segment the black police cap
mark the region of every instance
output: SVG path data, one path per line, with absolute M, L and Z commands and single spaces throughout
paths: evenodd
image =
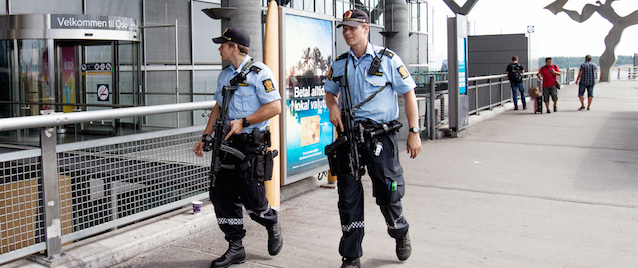
M 234 27 L 227 27 L 224 31 L 220 37 L 213 38 L 212 41 L 217 44 L 220 44 L 228 42 L 233 42 L 237 44 L 242 45 L 249 48 L 250 42 L 250 38 L 248 34 L 242 29 Z

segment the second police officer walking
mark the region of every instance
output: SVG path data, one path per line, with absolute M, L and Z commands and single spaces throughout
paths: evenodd
M 225 30 L 221 36 L 213 39 L 214 43 L 221 44 L 219 50 L 223 61 L 230 62 L 230 65 L 222 70 L 218 78 L 215 99 L 217 103 L 213 109 L 204 134 L 213 134 L 216 119 L 220 116 L 223 99 L 222 88 L 231 85 L 231 79 L 245 73 L 245 80 L 238 82 L 236 90 L 227 105 L 227 124 L 230 129 L 225 139 L 229 141 L 229 145 L 247 156 L 242 163 L 232 162 L 233 159 L 222 159 L 222 163 L 231 164 L 233 168 L 222 168 L 217 175 L 217 179 L 210 189 L 210 198 L 214 206 L 218 224 L 229 244 L 229 248 L 223 255 L 212 262 L 210 267 L 227 267 L 233 264 L 244 262 L 246 254 L 242 242 L 246 232 L 243 226 L 243 205 L 252 219 L 266 227 L 268 235 L 268 251 L 270 255 L 276 255 L 280 252 L 283 242 L 277 212 L 271 208 L 265 196 L 264 176 L 259 176 L 254 168 L 259 155 L 263 155 L 266 149 L 269 120 L 281 112 L 281 97 L 274 84 L 275 79 L 271 70 L 263 63 L 254 61 L 248 54 L 250 43 L 249 35 L 243 29 L 230 27 Z M 193 150 L 196 155 L 201 157 L 204 144 L 201 139 L 195 145 Z
M 325 85 L 326 91 L 326 102 L 330 112 L 330 122 L 343 132 L 343 124 L 338 97 L 341 93 L 340 78 L 344 76 L 351 92 L 353 105 L 362 105 L 354 111 L 355 120 L 370 125 L 388 124 L 398 119 L 399 113 L 397 94 L 402 95 L 410 130 L 407 142 L 407 150 L 411 158 L 415 158 L 421 150 L 418 122 L 418 111 L 414 89 L 416 85 L 399 56 L 386 48 L 373 45 L 368 42 L 369 26 L 369 18 L 365 11 L 358 9 L 346 11 L 341 22 L 337 27 L 343 27 L 343 37 L 351 49 L 335 59 L 331 67 L 330 73 Z M 378 136 L 378 145 L 360 149 L 361 161 L 366 167 L 372 181 L 373 193 L 387 224 L 387 231 L 396 243 L 396 253 L 399 260 L 404 261 L 411 255 L 411 247 L 408 232 L 409 225 L 402 212 L 401 200 L 405 191 L 403 173 L 398 154 L 400 150 L 395 131 Z M 342 257 L 342 267 L 360 267 L 360 258 L 362 254 L 362 242 L 364 234 L 364 202 L 362 182 L 350 174 L 342 173 L 338 175 L 338 206 L 342 228 L 342 236 L 339 247 L 339 252 Z M 369 75 L 368 70 L 376 57 L 380 59 L 379 70 Z

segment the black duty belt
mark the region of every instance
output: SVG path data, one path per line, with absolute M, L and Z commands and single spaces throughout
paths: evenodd
M 255 139 L 253 135 L 249 133 L 242 133 L 238 134 L 233 134 L 229 139 L 230 142 L 235 143 L 244 143 L 255 142 Z M 261 132 L 257 137 L 257 138 L 256 142 L 262 144 L 266 143 L 265 142 L 265 132 Z

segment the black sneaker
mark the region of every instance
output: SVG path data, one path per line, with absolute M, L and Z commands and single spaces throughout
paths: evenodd
M 551 113 L 551 112 L 548 108 L 546 113 L 548 114 Z
M 349 258 L 343 257 L 342 259 L 342 263 L 341 268 L 359 268 L 361 267 L 359 258 Z
M 553 108 L 554 113 L 555 112 L 557 112 L 557 108 L 555 105 Z
M 583 106 L 582 106 L 577 110 L 581 111 L 587 109 Z
M 396 252 L 397 256 L 400 261 L 404 261 L 408 259 L 410 257 L 411 253 L 411 245 L 408 233 L 406 232 L 405 237 L 396 239 Z
M 512 110 L 519 110 L 517 107 Z

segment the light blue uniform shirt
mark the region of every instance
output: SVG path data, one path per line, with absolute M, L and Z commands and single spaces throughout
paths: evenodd
M 356 58 L 352 50 L 348 51 L 347 58 L 343 55 L 339 57 L 333 62 L 328 79 L 325 84 L 325 90 L 335 95 L 341 94 L 341 89 L 338 78 L 344 75 L 347 61 L 347 79 L 352 97 L 353 107 L 361 103 L 370 96 L 379 90 L 384 85 L 388 84 L 385 89 L 380 92 L 372 99 L 359 108 L 354 111 L 356 121 L 370 119 L 378 123 L 385 123 L 397 119 L 399 115 L 399 110 L 397 101 L 397 94 L 402 95 L 417 87 L 399 56 L 386 48 L 386 53 L 382 56 L 383 47 L 373 45 L 369 42 L 365 53 L 361 58 Z M 375 54 L 382 59 L 381 64 L 378 74 L 370 75 L 367 73 Z
M 254 66 L 260 69 L 258 73 L 251 71 L 244 82 L 239 84 L 237 89 L 232 97 L 228 110 L 228 116 L 226 124 L 233 120 L 247 117 L 255 113 L 260 107 L 273 101 L 282 99 L 275 83 L 276 80 L 271 70 L 264 64 L 260 62 L 255 62 L 250 66 Z M 232 64 L 222 70 L 218 78 L 217 86 L 217 90 L 214 97 L 219 104 L 220 108 L 222 103 L 222 87 L 225 85 L 230 85 L 230 80 L 237 75 L 241 71 L 245 64 L 249 64 L 250 57 L 248 55 L 236 70 Z M 265 121 L 251 125 L 243 129 L 242 133 L 251 133 L 254 128 L 258 128 L 263 132 L 269 124 L 270 119 Z

